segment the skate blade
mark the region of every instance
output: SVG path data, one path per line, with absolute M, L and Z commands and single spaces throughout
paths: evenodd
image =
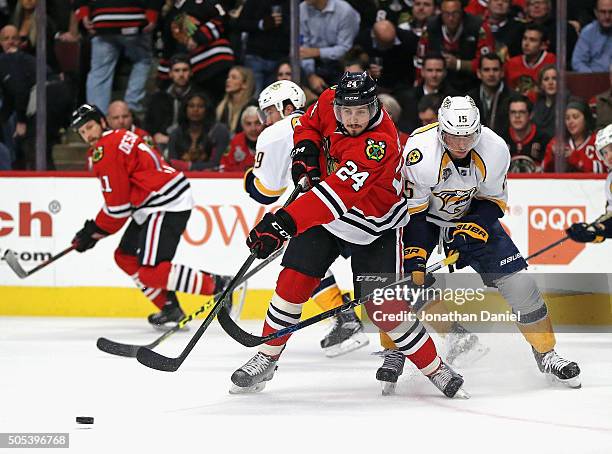
M 161 325 L 150 324 L 156 331 L 165 332 L 176 327 L 178 325 L 175 323 L 169 323 Z M 184 332 L 186 332 L 190 330 L 189 326 L 188 325 L 184 325 L 179 331 Z
M 380 381 L 382 388 L 382 394 L 383 396 L 387 396 L 394 395 L 397 383 Z
M 546 374 L 548 381 L 553 385 L 557 384 L 561 384 L 568 387 L 572 389 L 580 389 L 582 386 L 581 381 L 579 376 L 564 380 L 559 378 L 552 374 Z
M 265 381 L 249 387 L 240 387 L 234 384 L 233 384 L 229 391 L 230 394 L 249 394 L 261 392 L 266 386 L 266 382 Z
M 475 363 L 489 353 L 490 348 L 481 344 L 467 351 L 460 354 L 452 360 L 447 359 L 446 362 L 448 365 L 459 368 L 464 368 L 471 365 Z
M 453 399 L 470 399 L 471 395 L 466 391 L 463 388 L 459 388 L 453 397 Z
M 326 357 L 331 358 L 335 357 L 340 356 L 368 345 L 369 343 L 369 339 L 367 335 L 362 332 L 358 332 L 352 336 L 348 339 L 339 344 L 324 349 L 324 353 Z

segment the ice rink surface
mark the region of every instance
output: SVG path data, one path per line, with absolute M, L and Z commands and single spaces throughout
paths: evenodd
M 612 334 L 559 334 L 557 352 L 580 363 L 583 386 L 579 391 L 551 385 L 540 374 L 528 346 L 518 333 L 480 336 L 491 349 L 488 355 L 463 371 L 465 387 L 472 395 L 470 400 L 448 400 L 421 375 L 407 367 L 394 396 L 383 397 L 374 375 L 382 360 L 369 354 L 378 349 L 378 336 L 371 335 L 370 346 L 336 359 L 324 358 L 318 343 L 326 327 L 323 323 L 295 334 L 281 359 L 277 373 L 262 393 L 251 395 L 228 395 L 230 374 L 254 353 L 234 342 L 214 323 L 179 370 L 174 373 L 157 372 L 141 365 L 134 359 L 110 356 L 96 349 L 96 339 L 102 335 L 116 341 L 146 344 L 158 337 L 143 320 L 0 317 L 0 432 L 70 432 L 70 449 L 56 452 L 85 453 L 198 453 L 202 454 L 299 452 L 348 454 L 354 452 L 423 454 L 436 453 L 556 453 L 612 453 Z M 155 350 L 176 357 L 198 325 L 192 325 L 191 331 L 175 335 Z M 93 416 L 96 422 L 92 426 L 77 425 L 75 416 Z M 261 322 L 241 322 L 246 327 L 259 335 Z M 13 449 L 7 452 L 33 452 L 29 450 Z

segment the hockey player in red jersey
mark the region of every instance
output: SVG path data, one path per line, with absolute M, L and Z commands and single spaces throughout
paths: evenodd
M 261 258 L 267 257 L 291 237 L 282 261 L 283 267 L 268 309 L 263 329 L 263 336 L 298 323 L 304 304 L 343 248 L 350 248 L 356 298 L 362 296 L 358 277 L 373 273 L 400 273 L 402 265 L 401 227 L 408 221 L 407 203 L 403 196 L 400 172 L 402 161 L 397 132 L 390 117 L 378 104 L 375 81 L 365 73 L 344 73 L 337 88 L 324 91 L 316 103 L 301 117 L 294 131 L 292 177 L 295 183 L 306 177 L 312 189 L 285 208 L 266 215 L 249 234 L 247 245 Z M 448 397 L 454 397 L 460 390 L 463 379 L 442 362 L 425 328 L 417 321 L 397 326 L 388 334 L 402 352 Z M 276 364 L 290 336 L 285 336 L 262 345 L 258 353 L 232 375 L 232 393 L 260 391 L 274 375 Z
M 104 203 L 95 220 L 87 220 L 83 228 L 75 235 L 73 242 L 78 252 L 83 252 L 95 246 L 97 241 L 120 230 L 127 220 L 131 220 L 114 255 L 117 265 L 130 276 L 148 299 L 159 308 L 160 312 L 149 316 L 149 322 L 156 327 L 168 327 L 180 321 L 185 315 L 179 306 L 175 292 L 210 295 L 223 289 L 229 280 L 227 276 L 220 276 L 193 269 L 183 265 L 171 263 L 193 207 L 193 200 L 190 184 L 184 175 L 168 165 L 159 154 L 134 133 L 125 129 L 109 130 L 104 116 L 97 107 L 85 104 L 73 112 L 71 125 L 90 146 L 92 169 L 96 177 L 100 180 Z

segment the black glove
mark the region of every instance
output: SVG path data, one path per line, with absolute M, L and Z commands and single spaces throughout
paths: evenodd
M 97 226 L 93 220 L 86 220 L 83 229 L 78 231 L 72 241 L 72 244 L 75 245 L 75 249 L 79 252 L 83 252 L 94 247 L 98 240 L 108 235 L 108 233 Z
M 595 224 L 591 226 L 586 223 L 575 223 L 566 230 L 567 235 L 573 240 L 577 242 L 585 243 L 590 242 L 599 243 L 605 239 L 604 229 L 605 230 L 601 224 Z
M 306 176 L 308 187 L 304 188 L 304 191 L 307 191 L 319 182 L 321 178 L 321 172 L 319 166 L 319 159 L 320 149 L 310 140 L 302 140 L 296 144 L 291 153 L 292 161 L 292 178 L 295 185 L 297 185 L 304 176 Z
M 470 259 L 478 259 L 484 252 L 489 236 L 486 224 L 479 215 L 468 215 L 461 219 L 458 223 L 453 232 L 453 240 L 448 244 L 449 256 L 454 252 L 459 252 L 460 257 L 456 265 L 459 270 L 469 264 Z
M 275 214 L 267 213 L 263 218 L 251 231 L 246 241 L 247 246 L 252 250 L 256 251 L 257 258 L 261 259 L 265 259 L 282 246 L 284 242 L 297 233 L 297 228 L 291 216 L 284 210 L 280 209 Z

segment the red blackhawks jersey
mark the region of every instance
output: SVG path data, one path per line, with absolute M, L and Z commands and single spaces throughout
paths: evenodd
M 294 129 L 294 144 L 306 139 L 313 141 L 321 149 L 320 160 L 322 181 L 286 208 L 296 223 L 298 234 L 316 225 L 321 225 L 337 237 L 355 244 L 370 244 L 387 230 L 404 226 L 408 221 L 407 203 L 402 194 L 401 174 L 402 158 L 397 131 L 389 115 L 382 108 L 374 124 L 357 137 L 348 136 L 339 129 L 333 110 L 334 88 L 324 91 L 314 105 L 300 118 Z
M 595 143 L 596 133 L 591 133 L 587 139 L 580 144 L 576 145 L 571 137 L 565 146 L 569 153 L 565 159 L 569 167 L 569 171 L 588 173 L 606 173 L 606 167 L 599 157 L 595 150 Z M 555 156 L 553 152 L 556 141 L 554 137 L 549 143 L 547 147 L 544 159 L 542 163 L 542 167 L 545 172 L 554 172 L 555 162 Z
M 193 199 L 189 182 L 183 174 L 169 166 L 160 155 L 133 132 L 124 129 L 104 131 L 102 136 L 91 150 L 92 170 L 100 181 L 104 200 L 104 204 L 95 221 L 99 227 L 109 233 L 113 233 L 119 230 L 131 216 L 137 224 L 142 224 L 151 213 L 166 211 L 175 212 L 190 210 L 193 206 Z
M 509 87 L 528 97 L 534 104 L 537 97 L 537 83 L 540 71 L 545 65 L 556 63 L 556 58 L 554 54 L 543 50 L 542 53 L 535 63 L 529 64 L 525 59 L 524 55 L 518 55 L 509 59 L 506 64 L 505 73 L 506 71 L 506 81 Z
M 76 19 L 81 20 L 85 17 L 89 17 L 97 33 L 113 33 L 127 35 L 136 34 L 150 22 L 154 24 L 157 20 L 163 2 L 158 0 L 74 0 L 73 3 Z

